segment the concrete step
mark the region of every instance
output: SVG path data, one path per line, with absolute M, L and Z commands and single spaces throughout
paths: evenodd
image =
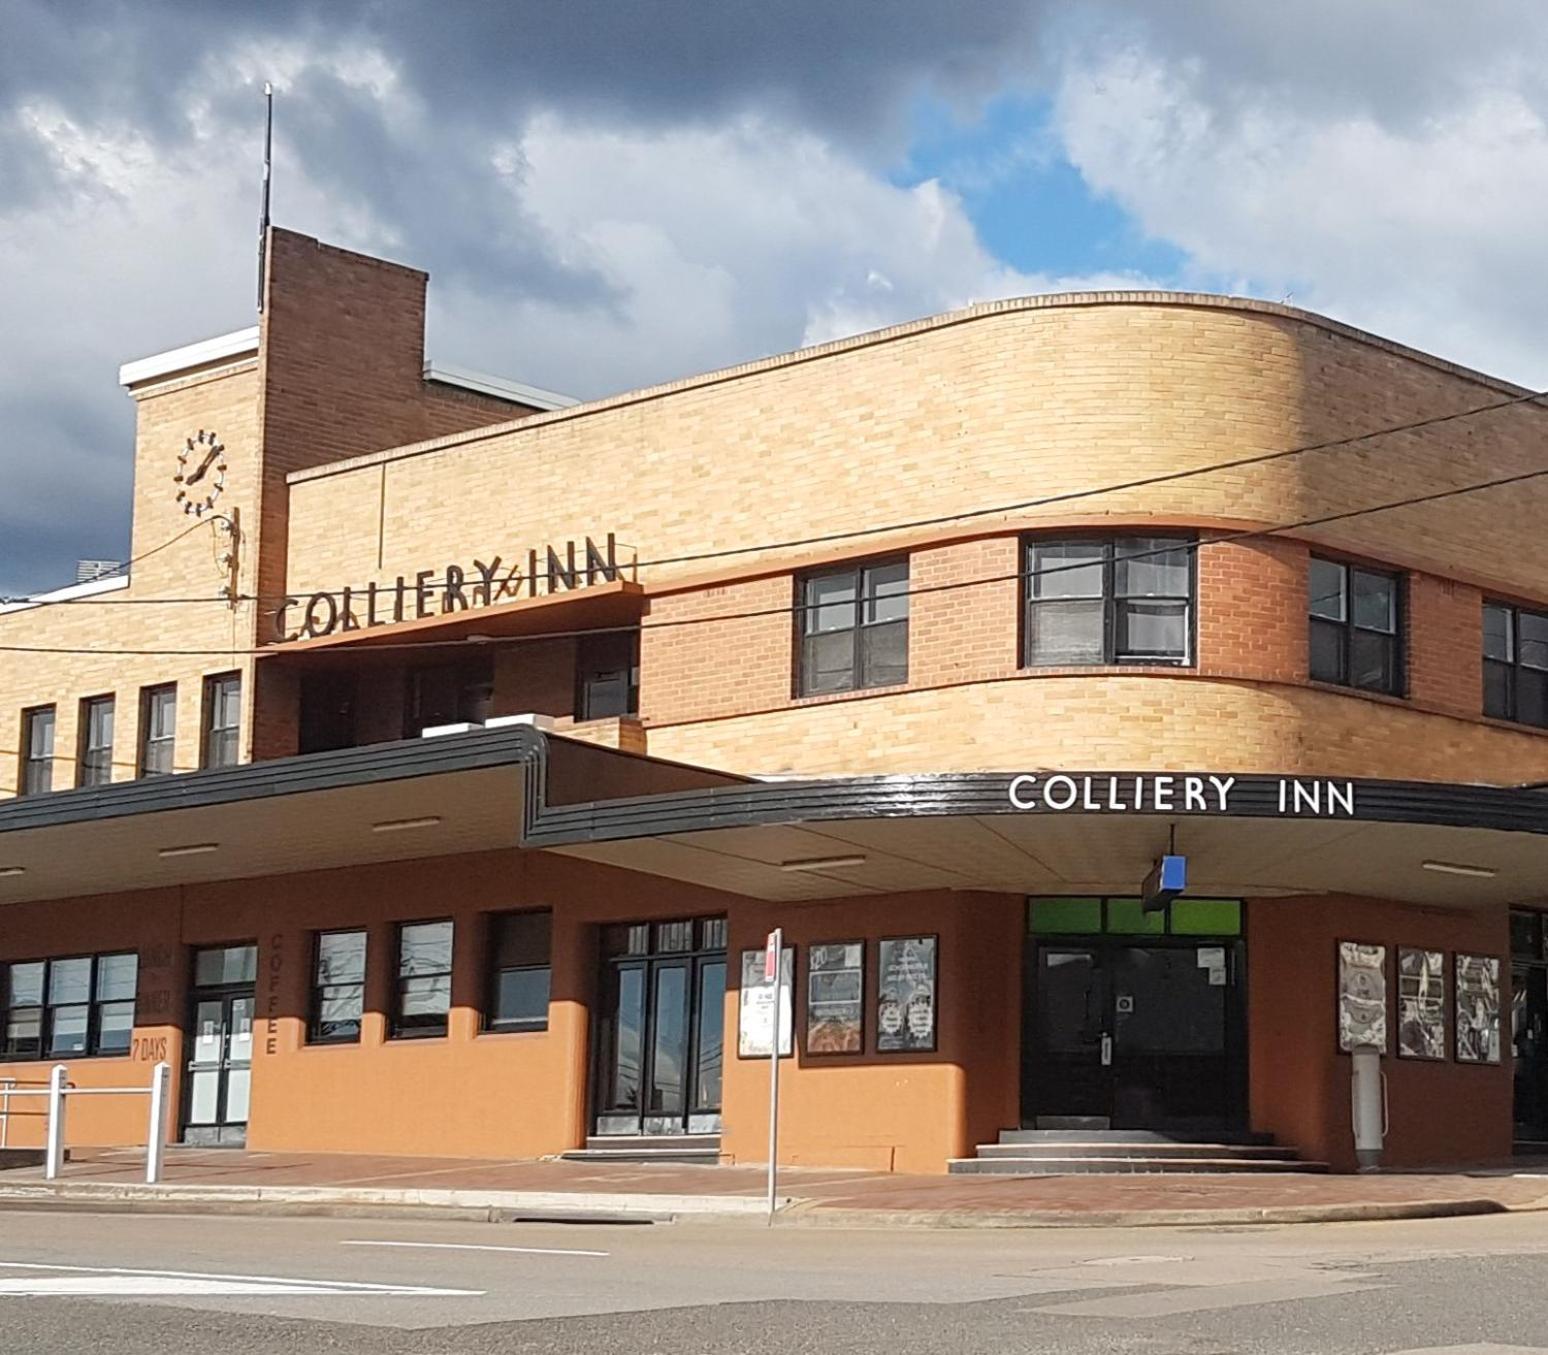
M 562 1160 L 583 1162 L 692 1164 L 715 1165 L 720 1161 L 720 1139 L 718 1135 L 643 1135 L 639 1136 L 610 1135 L 588 1137 L 585 1148 L 559 1154 Z
M 1000 1144 L 1046 1144 L 1095 1142 L 1143 1144 L 1197 1143 L 1238 1144 L 1249 1146 L 1274 1146 L 1272 1135 L 1251 1133 L 1232 1133 L 1219 1130 L 1202 1134 L 1172 1133 L 1150 1130 L 1115 1130 L 1103 1128 L 1058 1128 L 1040 1127 L 1001 1130 L 997 1138 Z
M 44 1165 L 45 1153 L 42 1148 L 8 1148 L 0 1148 L 0 1171 L 21 1168 L 38 1167 Z M 67 1151 L 65 1160 L 69 1160 Z
M 1049 1157 L 1000 1157 L 953 1159 L 948 1164 L 949 1173 L 1013 1176 L 1055 1176 L 1083 1174 L 1221 1174 L 1326 1173 L 1328 1164 L 1285 1159 L 1140 1157 L 1126 1156 Z
M 1293 1161 L 1297 1156 L 1294 1150 L 1270 1145 L 1243 1145 L 1223 1143 L 1136 1142 L 1116 1142 L 1105 1139 L 1079 1139 L 1072 1136 L 1069 1141 L 1030 1143 L 1002 1143 L 978 1145 L 975 1150 L 978 1157 L 986 1159 L 1018 1159 L 1119 1158 L 1132 1159 L 1155 1158 L 1176 1159 Z

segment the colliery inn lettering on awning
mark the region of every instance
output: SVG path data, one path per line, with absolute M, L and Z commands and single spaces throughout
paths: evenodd
M 450 563 L 441 570 L 422 570 L 411 577 L 400 575 L 391 583 L 375 583 L 300 596 L 287 596 L 275 613 L 274 638 L 283 641 L 312 638 L 489 606 L 495 603 L 616 581 L 620 576 L 615 535 L 608 532 L 601 547 L 589 535 L 579 549 L 574 541 L 527 551 L 525 557 L 509 561 L 498 555 L 488 562 L 474 560 L 470 568 Z
M 1010 805 L 1014 810 L 1039 811 L 1198 813 L 1232 813 L 1231 797 L 1239 782 L 1235 776 L 1213 774 L 1069 775 L 1056 773 L 1044 775 L 1021 774 L 1011 778 L 1007 789 Z M 1269 779 L 1270 794 L 1267 804 L 1259 793 L 1253 812 L 1352 818 L 1355 814 L 1355 784 L 1348 780 L 1282 777 Z

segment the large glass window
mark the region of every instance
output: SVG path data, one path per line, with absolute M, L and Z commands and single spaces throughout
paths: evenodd
M 142 776 L 172 773 L 175 740 L 177 688 L 175 682 L 143 688 L 141 693 L 139 771 Z
M 0 990 L 5 1004 L 0 1030 L 0 1057 L 22 1060 L 49 1057 L 125 1054 L 129 1049 L 133 1029 L 138 960 L 132 952 L 8 964 Z
M 1404 684 L 1401 648 L 1401 586 L 1399 576 L 1312 556 L 1309 570 L 1310 676 L 1315 680 L 1401 696 Z
M 800 581 L 798 619 L 801 646 L 797 695 L 814 695 L 906 683 L 908 667 L 909 562 L 903 559 L 807 575 Z
M 407 673 L 404 712 L 404 738 L 418 738 L 425 729 L 460 723 L 482 724 L 492 714 L 494 683 L 493 657 L 486 654 L 477 658 L 410 669 Z
M 453 924 L 451 919 L 401 925 L 398 934 L 398 963 L 393 1025 L 393 1035 L 397 1037 L 421 1037 L 442 1036 L 447 1033 L 450 1003 L 453 944 Z
M 552 913 L 547 911 L 494 914 L 490 919 L 489 951 L 490 985 L 487 1027 L 491 1031 L 542 1030 L 547 1028 L 550 991 Z
M 55 708 L 50 706 L 23 711 L 22 730 L 20 794 L 44 793 L 52 789 L 55 724 Z
M 204 733 L 201 765 L 206 768 L 234 767 L 239 760 L 240 697 L 240 674 L 232 673 L 205 678 L 204 696 Z
M 639 631 L 632 630 L 600 633 L 581 637 L 577 647 L 577 696 L 576 717 L 581 720 L 601 719 L 636 714 L 638 710 L 639 668 Z
M 308 1037 L 310 1043 L 336 1043 L 359 1042 L 361 1031 L 367 945 L 367 933 L 363 930 L 318 933 L 316 939 Z
M 112 762 L 115 702 L 111 695 L 82 700 L 80 708 L 79 725 L 79 751 L 77 781 L 78 786 L 94 786 L 108 784 L 112 778 Z
M 1548 615 L 1487 601 L 1483 610 L 1484 715 L 1548 728 Z
M 1028 666 L 1069 666 L 1115 664 L 1192 664 L 1194 585 L 1194 537 L 1151 537 L 1032 539 L 1024 544 L 1025 589 L 1024 664 Z

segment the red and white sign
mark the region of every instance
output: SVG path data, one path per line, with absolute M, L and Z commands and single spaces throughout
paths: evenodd
M 765 982 L 771 983 L 775 980 L 779 964 L 779 958 L 782 948 L 782 929 L 776 928 L 767 938 L 764 961 L 764 978 Z

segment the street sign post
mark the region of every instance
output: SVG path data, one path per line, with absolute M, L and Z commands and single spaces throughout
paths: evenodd
M 782 928 L 775 928 L 767 938 L 764 969 L 765 982 L 772 982 L 774 989 L 770 1052 L 769 1134 L 767 1192 L 768 1225 L 772 1226 L 776 1209 L 779 1074 L 782 984 L 781 980 Z

